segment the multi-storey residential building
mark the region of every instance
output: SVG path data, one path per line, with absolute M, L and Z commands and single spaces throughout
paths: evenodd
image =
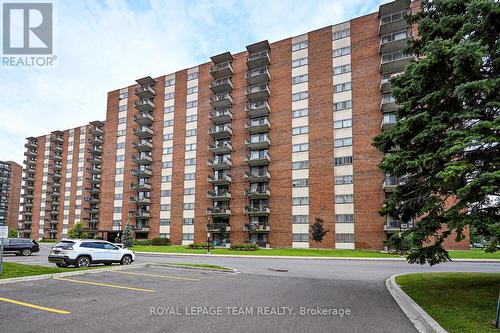
M 412 57 L 402 51 L 413 32 L 404 19 L 405 14 L 418 10 L 419 1 L 398 0 L 381 6 L 377 12 L 276 42 L 263 41 L 247 46 L 246 51 L 235 54 L 227 52 L 213 56 L 209 62 L 157 78 L 146 77 L 136 80 L 136 84 L 108 93 L 101 175 L 105 180 L 89 199 L 97 205 L 89 210 L 99 214 L 89 219 L 99 223 L 88 226 L 107 239 L 114 240 L 128 223 L 133 226 L 135 238 L 169 237 L 173 244 L 205 243 L 208 237 L 217 245 L 251 242 L 270 247 L 311 247 L 380 249 L 391 234 L 412 227 L 412 222 L 379 216 L 378 211 L 399 181 L 381 172 L 378 166 L 383 155 L 371 145 L 374 136 L 394 125 L 396 105 L 390 93 L 389 78 L 402 72 Z M 323 219 L 329 231 L 321 245 L 310 241 L 309 226 L 317 216 Z M 69 220 L 59 228 L 49 228 L 46 236 L 64 235 L 67 228 L 76 219 L 70 206 Z M 50 148 L 37 153 L 36 167 L 43 168 L 43 157 L 50 159 Z M 37 219 L 45 207 L 39 199 L 35 199 Z M 36 138 L 42 148 L 50 138 Z M 92 161 L 100 160 L 100 152 L 88 157 Z M 44 229 L 38 227 L 31 232 L 41 236 Z M 449 246 L 466 247 L 467 241 Z
M 8 226 L 9 228 L 17 231 L 18 227 L 18 214 L 20 198 L 21 184 L 21 171 L 22 167 L 17 163 L 10 161 L 0 161 L 0 226 Z

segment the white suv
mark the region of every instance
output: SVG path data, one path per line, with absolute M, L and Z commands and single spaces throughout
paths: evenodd
M 113 263 L 119 263 L 123 265 L 130 265 L 135 259 L 135 253 L 127 249 L 121 248 L 109 242 L 101 240 L 95 240 L 91 239 L 87 240 L 80 240 L 73 239 L 69 240 L 62 240 L 51 248 L 48 258 L 49 262 L 54 263 L 59 267 L 66 267 L 70 265 L 73 265 L 80 268 L 87 267 L 91 264 L 103 263 L 110 266 Z

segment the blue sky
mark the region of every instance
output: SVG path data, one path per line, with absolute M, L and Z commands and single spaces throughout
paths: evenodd
M 12 160 L 22 163 L 25 137 L 42 135 L 54 130 L 72 128 L 96 119 L 105 120 L 106 92 L 132 84 L 136 78 L 150 75 L 154 77 L 171 73 L 209 61 L 210 56 L 227 51 L 235 53 L 244 50 L 245 45 L 265 39 L 272 42 L 376 11 L 379 5 L 388 0 L 242 0 L 238 1 L 220 0 L 187 0 L 183 1 L 137 0 L 116 1 L 110 0 L 58 1 L 54 3 L 54 53 L 58 58 L 53 68 L 8 68 L 0 66 L 0 160 Z

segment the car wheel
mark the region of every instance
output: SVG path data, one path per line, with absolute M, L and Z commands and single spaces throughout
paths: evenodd
M 56 263 L 56 266 L 60 268 L 65 268 L 69 266 L 66 264 L 60 263 Z
M 24 256 L 30 256 L 32 252 L 30 249 L 24 249 L 21 251 L 21 255 Z
M 78 268 L 85 268 L 89 266 L 91 262 L 91 260 L 90 258 L 86 256 L 81 256 L 83 257 L 78 258 L 75 265 Z
M 124 255 L 121 260 L 120 264 L 123 265 L 130 265 L 132 262 L 132 257 L 129 255 Z

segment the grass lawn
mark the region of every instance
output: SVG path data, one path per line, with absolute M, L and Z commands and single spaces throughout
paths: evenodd
M 172 263 L 156 264 L 156 263 L 153 265 L 158 266 L 181 266 L 179 267 L 186 266 L 196 268 L 208 268 L 221 270 L 226 271 L 233 271 L 233 270 L 223 266 L 207 264 L 201 264 L 181 263 Z
M 419 273 L 404 275 L 396 277 L 396 281 L 407 294 L 416 302 L 445 329 L 451 333 L 499 333 L 493 327 L 495 320 L 496 310 L 500 287 L 500 273 Z
M 98 268 L 101 266 L 86 268 L 68 268 L 48 267 L 42 266 L 21 264 L 8 262 L 3 261 L 3 273 L 0 277 L 0 279 L 12 278 L 28 276 L 59 273 L 70 271 L 90 269 L 94 268 Z
M 491 253 L 487 253 L 482 249 L 472 249 L 470 250 L 457 250 L 449 251 L 450 255 L 451 258 L 462 259 L 500 259 L 500 250 L 495 251 L 497 252 Z

